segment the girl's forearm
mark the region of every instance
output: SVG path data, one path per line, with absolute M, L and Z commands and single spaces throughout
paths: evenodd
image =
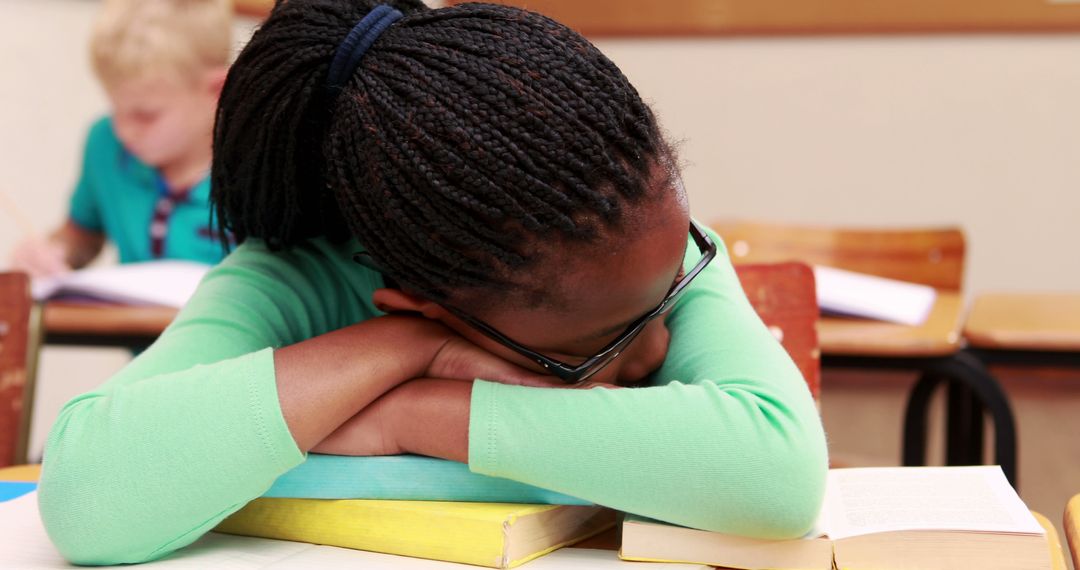
M 402 452 L 441 458 L 468 464 L 468 436 L 472 385 L 471 381 L 433 379 L 418 379 L 401 386 L 388 395 L 387 426 L 396 445 Z
M 314 453 L 361 456 L 394 455 L 408 453 L 448 459 L 465 463 L 468 459 L 468 431 L 472 381 L 429 379 L 416 379 L 405 383 L 391 390 L 351 418 L 311 449 Z
M 274 360 L 277 390 L 284 418 L 297 445 L 302 451 L 307 452 L 361 410 L 403 382 L 421 375 L 446 339 L 439 329 L 420 319 L 395 316 L 384 316 L 313 338 L 275 351 Z

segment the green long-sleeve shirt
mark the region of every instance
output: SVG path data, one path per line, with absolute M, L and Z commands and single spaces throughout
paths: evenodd
M 154 345 L 96 390 L 75 398 L 64 407 L 48 438 L 39 493 L 41 513 L 49 535 L 64 556 L 75 563 L 100 564 L 152 561 L 192 542 L 245 503 L 263 494 L 277 477 L 305 460 L 285 424 L 277 395 L 272 351 L 381 314 L 371 303 L 371 293 L 382 284 L 380 275 L 351 261 L 358 244 L 314 240 L 286 252 L 270 252 L 260 241 L 250 239 L 209 273 L 190 302 Z M 513 479 L 637 514 L 697 528 L 769 538 L 795 537 L 808 531 L 819 509 L 827 466 L 825 439 L 815 406 L 800 373 L 748 304 L 723 248 L 666 317 L 672 338 L 667 359 L 648 388 L 573 390 L 512 386 L 482 381 L 473 383 L 469 432 L 469 467 L 474 472 Z

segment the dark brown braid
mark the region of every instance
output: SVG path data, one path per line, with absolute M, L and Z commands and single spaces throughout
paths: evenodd
M 475 4 L 432 10 L 413 0 L 386 1 L 406 15 L 383 32 L 340 91 L 326 88 L 327 70 L 340 42 L 377 2 L 338 0 L 291 0 L 279 3 L 233 65 L 221 97 L 214 140 L 213 199 L 221 225 L 238 239 L 261 238 L 273 249 L 287 248 L 316 235 L 341 240 L 354 235 L 389 275 L 437 301 L 463 288 L 484 290 L 507 285 L 509 275 L 538 261 L 543 243 L 590 241 L 602 229 L 619 225 L 625 201 L 637 201 L 647 192 L 650 168 L 665 149 L 653 115 L 617 67 L 580 35 L 541 15 L 509 7 Z

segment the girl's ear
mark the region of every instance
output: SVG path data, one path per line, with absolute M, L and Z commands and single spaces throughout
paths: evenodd
M 374 305 L 380 310 L 387 313 L 402 312 L 418 313 L 429 319 L 439 320 L 446 315 L 446 311 L 438 304 L 419 296 L 398 289 L 382 288 L 373 292 L 372 297 Z

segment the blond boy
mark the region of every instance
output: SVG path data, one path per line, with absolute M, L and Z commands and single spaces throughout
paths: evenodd
M 99 254 L 106 239 L 116 243 L 121 263 L 169 258 L 215 263 L 222 257 L 222 247 L 210 222 L 208 178 L 216 103 L 224 81 L 232 49 L 230 0 L 106 0 L 93 29 L 90 45 L 92 66 L 110 101 L 112 113 L 96 122 L 88 134 L 81 176 L 73 194 L 66 222 L 45 239 L 27 239 L 15 247 L 12 265 L 35 276 L 55 275 L 86 265 Z

